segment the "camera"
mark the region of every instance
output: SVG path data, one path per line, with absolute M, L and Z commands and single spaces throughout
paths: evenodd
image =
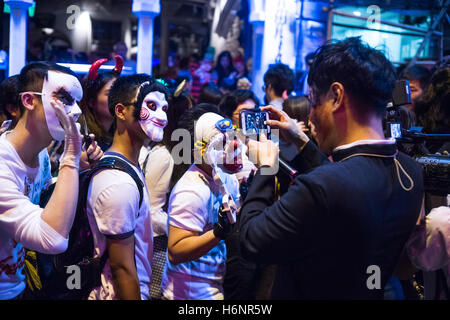
M 446 195 L 450 193 L 450 156 L 431 154 L 425 146 L 426 142 L 438 141 L 443 143 L 450 140 L 450 134 L 425 134 L 421 132 L 422 127 L 412 127 L 408 130 L 402 127 L 402 123 L 399 109 L 403 106 L 411 103 L 409 81 L 405 80 L 401 80 L 396 82 L 393 92 L 392 101 L 388 104 L 387 109 L 384 129 L 386 137 L 391 137 L 396 139 L 399 150 L 407 154 L 413 158 L 422 166 L 424 179 L 424 187 L 426 192 L 436 195 Z

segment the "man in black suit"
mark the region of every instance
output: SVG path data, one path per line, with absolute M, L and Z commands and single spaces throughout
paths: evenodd
M 350 38 L 336 43 L 328 43 L 317 50 L 308 79 L 311 90 L 312 110 L 310 115 L 318 145 L 325 155 L 309 140 L 298 125 L 283 112 L 269 106 L 261 109 L 270 111 L 274 120 L 266 121 L 273 128 L 277 128 L 284 139 L 297 145 L 299 153 L 291 164 L 301 173 L 279 201 L 273 202 L 274 176 L 269 174 L 277 166 L 278 146 L 263 136 L 259 142 L 251 140 L 248 143 L 250 158 L 256 159 L 258 169 L 240 213 L 240 239 L 242 254 L 248 259 L 263 263 L 277 264 L 277 273 L 271 296 L 276 299 L 382 299 L 385 283 L 393 273 L 405 243 L 419 217 L 423 195 L 423 180 L 420 166 L 412 159 L 398 151 L 395 140 L 384 139 L 382 123 L 386 105 L 390 99 L 395 80 L 394 68 L 382 53 L 362 43 L 359 38 Z M 332 162 L 325 156 L 331 154 Z

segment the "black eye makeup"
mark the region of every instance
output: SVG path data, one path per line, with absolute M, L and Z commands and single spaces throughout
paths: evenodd
M 69 106 L 74 104 L 75 103 L 75 99 L 63 88 L 60 88 L 54 95 L 57 99 L 61 101 L 64 105 L 68 105 Z
M 156 111 L 156 105 L 153 101 L 149 101 L 147 102 L 146 103 L 148 108 L 153 111 Z

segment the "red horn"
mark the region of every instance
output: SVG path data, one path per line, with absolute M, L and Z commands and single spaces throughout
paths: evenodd
M 119 55 L 116 55 L 115 57 L 116 63 L 115 67 L 112 71 L 118 75 L 120 75 L 122 71 L 124 62 L 123 58 Z
M 91 80 L 95 80 L 98 76 L 98 70 L 102 64 L 103 64 L 109 60 L 107 59 L 99 59 L 92 64 L 89 71 L 88 79 Z

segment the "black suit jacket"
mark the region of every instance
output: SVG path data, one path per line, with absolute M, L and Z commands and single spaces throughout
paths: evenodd
M 241 210 L 240 241 L 243 257 L 254 261 L 277 264 L 277 274 L 271 296 L 276 299 L 380 299 L 383 295 L 383 289 L 388 279 L 392 274 L 404 246 L 419 216 L 423 194 L 422 169 L 414 160 L 397 151 L 396 144 L 359 145 L 333 153 L 332 163 L 310 141 L 292 163 L 301 173 L 285 194 L 275 203 L 271 200 L 274 189 L 273 176 L 261 175 L 261 169 L 256 174 Z M 375 274 L 371 266 L 380 267 L 380 289 L 369 289 L 366 282 L 377 283 L 368 278 Z M 378 156 L 356 155 L 358 154 L 374 154 Z M 398 164 L 393 159 L 395 153 Z

